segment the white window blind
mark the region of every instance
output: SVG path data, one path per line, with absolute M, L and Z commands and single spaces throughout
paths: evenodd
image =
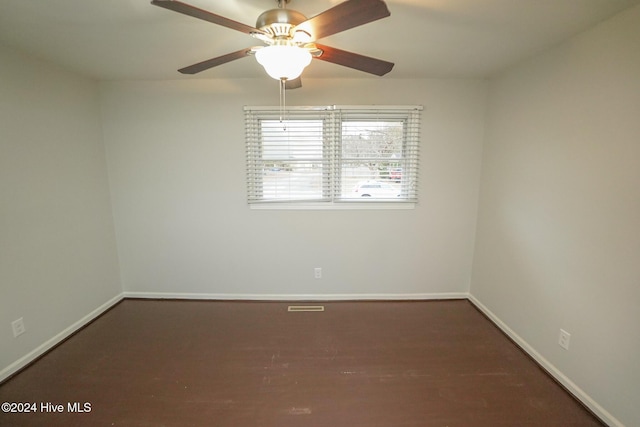
M 284 118 L 277 107 L 245 107 L 247 162 L 247 190 L 249 204 L 287 202 L 365 203 L 369 202 L 402 203 L 416 203 L 417 193 L 421 106 L 370 107 L 332 106 L 328 107 L 289 107 Z

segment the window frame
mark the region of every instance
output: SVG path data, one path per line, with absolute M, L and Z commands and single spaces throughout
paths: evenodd
M 418 201 L 418 186 L 420 131 L 420 118 L 423 107 L 418 105 L 386 106 L 338 106 L 323 106 L 287 107 L 286 111 L 270 106 L 245 106 L 246 173 L 247 179 L 247 203 L 251 209 L 413 209 Z M 322 120 L 322 142 L 321 197 L 308 199 L 303 197 L 282 199 L 275 198 L 263 199 L 264 191 L 264 177 L 267 163 L 264 156 L 264 136 L 261 122 L 273 120 L 277 117 L 284 125 L 289 120 Z M 379 159 L 379 163 L 399 163 L 403 169 L 398 199 L 372 197 L 368 199 L 349 197 L 342 185 L 344 173 L 344 163 L 355 160 L 344 156 L 342 151 L 344 144 L 343 124 L 350 122 L 363 122 L 382 123 L 388 120 L 402 122 L 402 152 L 400 157 L 378 157 L 370 159 L 374 162 Z M 393 167 L 387 166 L 390 174 Z M 397 161 L 386 160 L 393 158 Z

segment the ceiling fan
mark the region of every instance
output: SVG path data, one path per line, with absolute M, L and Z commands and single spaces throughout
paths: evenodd
M 299 77 L 303 70 L 314 58 L 380 76 L 389 72 L 394 67 L 393 63 L 316 43 L 317 40 L 389 16 L 390 12 L 383 0 L 347 0 L 311 18 L 307 17 L 299 12 L 285 7 L 290 0 L 277 0 L 278 8 L 265 11 L 258 17 L 255 28 L 176 0 L 152 0 L 151 4 L 242 32 L 252 36 L 267 45 L 247 48 L 185 67 L 178 70 L 182 74 L 194 74 L 235 60 L 254 55 L 271 77 L 286 83 L 286 87 L 291 89 L 302 86 Z

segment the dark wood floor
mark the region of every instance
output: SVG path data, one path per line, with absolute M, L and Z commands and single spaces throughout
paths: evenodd
M 0 426 L 181 426 L 260 427 L 313 426 L 322 427 L 483 426 L 599 426 L 603 425 L 570 396 L 466 300 L 411 302 L 324 302 L 325 312 L 287 313 L 287 303 L 265 302 L 165 301 L 126 300 L 0 387 L 0 402 L 29 402 L 37 404 L 36 413 L 0 413 Z M 45 412 L 48 403 L 64 406 L 62 413 Z

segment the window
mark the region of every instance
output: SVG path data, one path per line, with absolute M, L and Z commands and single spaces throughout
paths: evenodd
M 342 204 L 386 203 L 392 205 L 414 204 L 417 200 L 417 186 L 420 107 L 290 107 L 283 118 L 279 109 L 270 107 L 245 107 L 248 202 L 253 205 L 278 203 L 335 205 Z

